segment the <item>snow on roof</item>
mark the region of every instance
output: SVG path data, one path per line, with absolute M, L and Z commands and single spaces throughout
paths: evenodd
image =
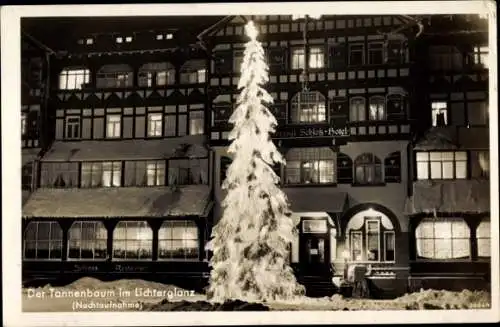
M 439 181 L 416 181 L 413 185 L 413 196 L 407 200 L 405 211 L 409 214 L 441 212 L 454 213 L 486 213 L 490 211 L 490 185 L 489 180 L 481 180 L 461 180 Z
M 458 149 L 457 139 L 456 135 L 456 131 L 457 131 L 455 127 L 438 127 L 429 129 L 416 143 L 414 150 L 451 150 Z
M 39 148 L 25 148 L 27 149 L 22 149 L 21 158 L 22 162 L 22 166 L 23 166 L 28 163 L 34 161 L 37 157 L 41 149 Z
M 110 188 L 80 189 L 39 189 L 32 194 L 22 211 L 22 216 L 26 218 L 33 217 L 43 218 L 64 217 L 159 217 L 192 215 L 203 216 L 210 204 L 210 188 L 206 185 L 192 185 L 188 186 L 180 186 L 177 191 L 167 187 L 132 187 Z
M 160 159 L 176 157 L 207 157 L 208 151 L 203 144 L 204 140 L 204 135 L 196 135 L 173 138 L 161 139 L 135 140 L 95 141 L 80 141 L 72 142 L 58 141 L 54 142 L 50 149 L 43 157 L 41 161 L 76 161 L 109 160 L 118 160 L 135 159 L 139 160 L 154 159 Z
M 428 130 L 416 143 L 414 147 L 415 150 L 421 150 L 425 151 L 432 150 L 444 150 L 467 149 L 489 149 L 489 128 L 480 126 L 475 127 L 449 126 L 447 127 L 435 127 Z
M 343 212 L 345 208 L 347 200 L 347 193 L 343 192 L 338 192 L 332 193 L 328 192 L 324 192 L 324 190 L 313 188 L 284 188 L 283 190 L 287 196 L 290 205 L 290 209 L 295 212 L 313 212 L 317 211 L 332 212 Z

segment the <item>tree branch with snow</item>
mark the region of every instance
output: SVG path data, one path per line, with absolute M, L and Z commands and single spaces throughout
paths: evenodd
M 228 192 L 222 204 L 223 210 L 222 218 L 214 228 L 208 247 L 213 253 L 210 264 L 212 268 L 207 296 L 211 301 L 222 302 L 232 299 L 256 301 L 286 300 L 305 293 L 303 286 L 297 283 L 293 271 L 289 265 L 290 245 L 296 231 L 289 213 L 288 200 L 278 185 L 279 179 L 270 166 L 276 163 L 284 163 L 284 160 L 272 141 L 270 134 L 275 132 L 277 121 L 266 105 L 272 104 L 273 99 L 263 86 L 268 80 L 268 67 L 264 58 L 264 50 L 257 38 L 258 32 L 253 22 L 249 22 L 244 28 L 250 40 L 245 46 L 244 57 L 241 69 L 242 73 L 238 87 L 241 91 L 236 108 L 229 120 L 234 126 L 228 138 L 232 141 L 228 150 L 234 159 L 227 172 L 227 177 L 222 186 Z

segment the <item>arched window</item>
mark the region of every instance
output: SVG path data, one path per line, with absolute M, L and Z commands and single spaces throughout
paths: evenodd
M 395 261 L 395 233 L 393 224 L 386 215 L 378 211 L 371 209 L 357 212 L 349 221 L 346 228 L 346 234 L 349 238 L 350 260 L 355 261 L 386 261 L 391 262 Z
M 207 75 L 207 71 L 206 62 L 203 60 L 189 60 L 183 64 L 180 70 L 180 83 L 185 84 L 198 84 L 206 82 Z
M 383 182 L 382 177 L 382 167 L 380 159 L 374 155 L 370 153 L 365 153 L 358 156 L 354 161 L 355 179 L 355 184 L 378 184 Z
M 173 65 L 167 62 L 163 62 L 159 63 L 148 63 L 143 65 L 139 68 L 138 75 L 138 84 L 140 87 L 144 87 L 161 86 L 170 85 L 175 83 L 175 69 Z
M 350 99 L 349 113 L 349 117 L 350 121 L 354 122 L 357 121 L 365 121 L 366 119 L 366 107 L 365 98 L 361 97 L 355 97 Z
M 422 220 L 416 229 L 416 245 L 417 257 L 428 259 L 460 259 L 470 257 L 470 231 L 468 225 L 463 219 L 445 218 L 430 218 Z
M 98 221 L 75 221 L 69 230 L 68 239 L 68 258 L 73 259 L 87 259 L 91 260 L 106 259 L 107 255 L 107 230 L 102 222 Z
M 385 98 L 381 96 L 372 96 L 374 97 L 370 97 L 369 104 L 369 120 L 385 120 L 386 118 L 385 102 Z
M 120 221 L 116 226 L 113 233 L 113 258 L 116 259 L 138 260 L 151 259 L 152 257 L 152 246 L 153 232 L 146 221 Z
M 59 76 L 59 89 L 64 90 L 82 89 L 84 85 L 89 83 L 90 79 L 90 69 L 84 68 L 67 68 L 63 69 Z
M 336 159 L 335 154 L 329 147 L 323 147 L 319 148 L 293 148 L 288 151 L 286 155 L 285 176 L 285 184 L 313 184 L 334 183 L 335 179 L 335 165 Z
M 158 258 L 168 260 L 199 260 L 199 246 L 198 227 L 194 221 L 184 220 L 186 221 L 167 221 L 163 222 L 159 230 L 159 245 Z
M 476 231 L 477 245 L 477 253 L 478 257 L 491 257 L 491 226 L 489 220 L 483 220 L 478 226 Z
M 297 123 L 303 123 L 326 122 L 326 100 L 324 96 L 319 92 L 315 91 L 302 91 L 294 96 L 291 101 L 291 116 L 292 122 Z
M 101 67 L 97 73 L 96 80 L 96 88 L 116 88 L 129 87 L 133 86 L 133 71 L 130 66 L 125 64 L 119 65 L 105 65 Z
M 47 222 L 30 222 L 27 227 L 24 234 L 24 259 L 62 259 L 62 250 L 63 232 L 58 222 L 49 221 Z

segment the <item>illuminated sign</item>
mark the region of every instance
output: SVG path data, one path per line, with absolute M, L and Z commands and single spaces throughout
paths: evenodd
M 279 129 L 272 137 L 276 139 L 295 138 L 305 138 L 328 137 L 345 137 L 349 136 L 349 130 L 347 127 L 341 128 L 337 128 L 328 126 L 322 127 L 296 126 L 287 126 Z

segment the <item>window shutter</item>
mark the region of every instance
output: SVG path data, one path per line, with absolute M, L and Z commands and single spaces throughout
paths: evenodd
M 353 163 L 351 158 L 347 155 L 339 152 L 337 155 L 337 183 L 340 184 L 352 184 L 353 180 L 353 174 L 352 169 Z
M 225 74 L 230 74 L 232 71 L 232 52 L 230 51 L 222 51 L 224 52 L 219 52 L 215 54 L 214 63 L 214 73 L 218 75 Z
M 342 69 L 346 67 L 346 48 L 345 44 L 334 44 L 329 46 L 328 59 L 329 65 L 329 69 Z
M 389 64 L 398 64 L 402 62 L 404 52 L 402 48 L 402 42 L 400 41 L 394 40 L 390 40 L 386 42 L 385 47 L 385 62 Z
M 390 154 L 389 154 L 384 161 L 385 173 L 385 182 L 388 183 L 400 183 L 401 181 L 401 153 L 399 152 L 394 152 Z
M 405 118 L 406 116 L 406 97 L 403 96 L 398 94 L 394 94 L 392 95 L 388 95 L 387 98 L 387 115 L 389 120 L 392 119 L 398 119 Z
M 286 49 L 281 47 L 273 47 L 275 48 L 270 48 L 268 51 L 268 61 L 270 70 L 277 70 L 282 71 L 283 69 L 284 71 L 287 66 Z
M 334 97 L 330 102 L 330 125 L 335 128 L 344 128 L 347 124 L 349 110 L 348 101 L 346 97 Z

